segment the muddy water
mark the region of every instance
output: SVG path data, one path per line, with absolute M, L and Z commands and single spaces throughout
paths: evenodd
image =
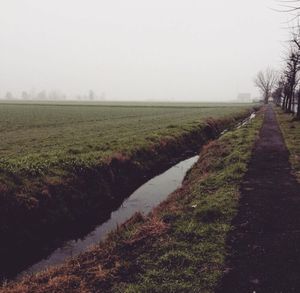
M 65 242 L 61 247 L 57 249 L 47 258 L 40 261 L 19 274 L 18 278 L 22 277 L 25 274 L 30 274 L 44 269 L 50 266 L 60 264 L 68 258 L 75 256 L 84 251 L 90 246 L 96 244 L 107 236 L 108 233 L 117 228 L 117 226 L 123 223 L 138 211 L 144 214 L 148 213 L 157 205 L 167 198 L 167 196 L 181 186 L 183 180 L 187 172 L 198 159 L 198 155 L 183 161 L 172 167 L 165 172 L 153 178 L 139 188 L 126 199 L 120 208 L 112 212 L 110 219 L 100 225 L 82 239 L 75 239 Z

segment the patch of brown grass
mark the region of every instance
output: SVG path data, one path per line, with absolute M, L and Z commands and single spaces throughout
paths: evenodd
M 168 230 L 169 226 L 163 220 L 156 216 L 155 216 L 148 218 L 146 222 L 142 225 L 138 226 L 133 235 L 128 240 L 124 240 L 124 244 L 125 243 L 129 245 L 133 245 L 149 237 L 154 237 L 152 238 L 158 237 L 165 233 Z

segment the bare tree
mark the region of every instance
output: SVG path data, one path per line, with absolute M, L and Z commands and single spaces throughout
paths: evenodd
M 287 57 L 285 60 L 286 66 L 283 72 L 284 78 L 284 84 L 283 91 L 284 97 L 282 105 L 282 109 L 290 113 L 296 114 L 297 118 L 300 119 L 300 107 L 297 106 L 300 105 L 299 85 L 300 81 L 300 26 L 292 28 L 291 33 L 291 38 L 289 42 L 290 47 L 287 53 Z
M 272 96 L 276 105 L 279 106 L 283 103 L 282 98 L 284 97 L 284 93 L 286 81 L 285 77 L 282 73 L 278 79 L 276 84 L 274 92 L 273 91 Z
M 294 109 L 295 99 L 295 91 L 299 83 L 299 71 L 300 53 L 299 49 L 294 47 L 295 48 L 291 48 L 287 62 L 286 70 L 284 72 L 286 79 L 286 92 L 285 103 L 283 104 L 283 108 L 288 112 L 292 113 Z
M 295 50 L 298 56 L 297 69 L 296 68 L 298 77 L 297 83 L 295 87 L 295 90 L 300 80 L 299 74 L 300 70 L 300 29 L 299 18 L 297 27 L 292 33 L 292 38 L 290 42 L 294 45 Z M 296 119 L 299 120 L 300 120 L 300 90 L 299 88 L 296 94 L 295 94 L 297 97 L 297 101 L 295 104 L 295 97 L 294 96 L 293 104 L 293 110 L 295 109 L 295 105 L 296 103 L 297 104 L 296 115 Z M 300 1 L 296 1 L 296 2 L 300 2 Z
M 300 9 L 300 1 L 298 0 L 283 0 L 278 2 L 282 3 L 278 6 L 280 6 L 280 9 L 275 9 L 280 12 L 298 13 L 298 12 Z M 299 16 L 297 13 L 296 16 Z
M 265 71 L 261 71 L 259 72 L 254 80 L 255 86 L 259 88 L 259 89 L 263 95 L 265 104 L 267 104 L 272 92 L 273 91 L 278 79 L 278 75 L 276 71 L 270 68 L 267 68 Z
M 95 100 L 96 96 L 93 90 L 89 90 L 89 92 L 88 97 L 90 101 L 91 101 Z

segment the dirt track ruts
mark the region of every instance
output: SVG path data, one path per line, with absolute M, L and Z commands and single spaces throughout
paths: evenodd
M 217 292 L 300 292 L 300 185 L 292 174 L 292 170 L 289 161 L 289 153 L 286 146 L 274 112 L 271 106 L 267 106 L 263 125 L 257 142 L 253 151 L 249 167 L 241 188 L 241 198 L 238 213 L 233 222 L 234 229 L 230 234 L 227 240 L 229 256 L 227 260 L 227 269 Z

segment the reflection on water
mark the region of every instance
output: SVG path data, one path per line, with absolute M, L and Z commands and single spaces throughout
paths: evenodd
M 182 182 L 186 173 L 198 159 L 198 155 L 179 163 L 160 175 L 153 178 L 136 190 L 130 197 L 125 200 L 119 209 L 111 213 L 110 219 L 98 226 L 90 233 L 81 239 L 66 241 L 63 246 L 57 249 L 46 259 L 40 261 L 21 273 L 18 277 L 45 269 L 48 266 L 62 263 L 65 259 L 70 257 L 75 256 L 84 251 L 90 246 L 95 244 L 104 239 L 106 235 L 128 219 L 137 212 L 145 214 L 149 213 L 153 208 L 167 198 L 167 196 L 181 186 Z
M 238 129 L 248 124 L 256 117 L 256 113 L 254 111 L 248 118 L 244 120 L 240 123 L 238 124 L 236 128 Z

